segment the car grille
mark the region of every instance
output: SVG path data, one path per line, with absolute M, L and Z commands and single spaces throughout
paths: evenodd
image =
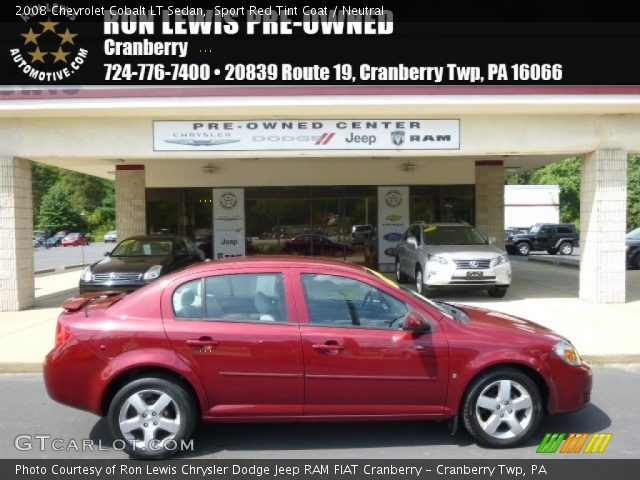
M 142 274 L 138 273 L 120 272 L 116 273 L 101 273 L 93 275 L 93 281 L 97 282 L 118 281 L 136 281 L 141 279 Z
M 457 269 L 486 269 L 490 268 L 491 260 L 483 259 L 481 260 L 453 260 L 457 267 Z

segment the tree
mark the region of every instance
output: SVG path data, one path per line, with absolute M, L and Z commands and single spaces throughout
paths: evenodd
M 46 193 L 42 199 L 37 219 L 37 224 L 39 228 L 52 233 L 61 230 L 82 230 L 84 227 L 84 220 L 78 211 L 74 207 L 68 191 L 61 184 L 56 184 Z
M 579 223 L 580 213 L 580 175 L 581 161 L 579 157 L 573 157 L 568 159 L 551 164 L 535 171 L 531 178 L 533 184 L 546 185 L 559 185 L 560 189 L 560 217 L 562 222 Z
M 640 227 L 640 156 L 636 155 L 630 155 L 628 161 L 628 181 L 627 204 L 627 223 L 628 231 Z
M 41 202 L 44 196 L 59 179 L 60 175 L 60 169 L 52 166 L 35 162 L 32 162 L 32 181 L 33 203 L 33 208 L 34 218 L 36 218 L 40 209 Z

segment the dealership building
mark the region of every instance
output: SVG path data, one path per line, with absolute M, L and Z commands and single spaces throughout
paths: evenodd
M 137 234 L 168 232 L 187 235 L 199 241 L 211 241 L 213 258 L 276 252 L 283 241 L 299 234 L 318 233 L 346 242 L 355 224 L 376 226 L 377 267 L 386 271 L 394 267 L 393 244 L 412 221 L 468 221 L 503 247 L 505 220 L 504 174 L 531 169 L 573 156 L 582 157 L 580 233 L 581 237 L 580 298 L 593 303 L 624 303 L 625 295 L 626 158 L 629 153 L 640 152 L 640 87 L 201 87 L 84 87 L 70 90 L 42 91 L 15 90 L 0 92 L 0 312 L 29 308 L 34 302 L 33 234 L 31 162 L 39 162 L 115 180 L 118 239 Z

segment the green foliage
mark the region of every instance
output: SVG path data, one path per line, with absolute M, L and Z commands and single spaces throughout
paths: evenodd
M 581 161 L 579 157 L 574 157 L 548 165 L 537 170 L 531 175 L 531 183 L 541 185 L 560 185 L 560 216 L 561 222 L 570 222 L 578 224 L 580 215 L 580 175 Z
M 630 155 L 628 161 L 628 183 L 627 216 L 627 223 L 628 231 L 640 227 L 640 156 L 636 155 Z
M 33 208 L 34 218 L 37 218 L 41 203 L 44 196 L 59 179 L 60 175 L 60 169 L 52 166 L 35 162 L 32 162 L 32 180 L 33 202 Z
M 68 191 L 62 185 L 56 184 L 46 193 L 42 199 L 39 212 L 37 218 L 37 224 L 38 228 L 53 233 L 60 230 L 84 230 L 85 224 L 84 220 L 72 203 Z
M 61 229 L 88 230 L 94 234 L 102 236 L 106 231 L 115 229 L 115 187 L 113 181 L 33 162 L 32 167 L 32 176 L 34 215 L 37 227 L 53 232 Z

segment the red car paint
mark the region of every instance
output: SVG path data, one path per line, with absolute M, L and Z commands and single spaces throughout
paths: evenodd
M 62 403 L 104 415 L 115 387 L 129 373 L 139 374 L 147 369 L 162 370 L 183 378 L 196 395 L 204 421 L 339 420 L 394 419 L 447 419 L 458 415 L 467 386 L 478 374 L 496 365 L 511 365 L 520 368 L 539 381 L 549 413 L 566 412 L 587 406 L 591 389 L 591 369 L 585 364 L 571 367 L 551 351 L 562 337 L 536 324 L 500 313 L 463 306 L 472 319 L 468 324 L 461 323 L 359 266 L 319 259 L 292 259 L 280 257 L 239 259 L 198 264 L 162 278 L 128 296 L 114 295 L 98 301 L 91 295 L 71 301 L 59 319 L 59 344 L 47 355 L 43 372 L 49 396 Z M 175 319 L 171 303 L 174 290 L 190 280 L 229 273 L 282 273 L 284 280 L 288 323 L 184 320 Z M 310 325 L 301 277 L 302 273 L 329 274 L 359 280 L 403 301 L 431 325 L 431 331 L 422 334 L 401 330 Z M 200 343 L 198 349 L 186 343 L 195 339 Z
M 89 239 L 85 235 L 76 233 L 74 234 L 69 234 L 62 239 L 61 243 L 63 247 L 72 246 L 82 246 L 89 245 Z

